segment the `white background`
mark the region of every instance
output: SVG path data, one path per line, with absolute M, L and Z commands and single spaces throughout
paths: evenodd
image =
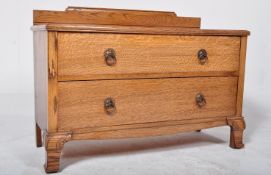
M 170 136 L 159 138 L 153 138 L 153 142 L 157 142 L 159 150 L 153 149 L 143 149 L 133 150 L 131 143 L 141 148 L 150 148 L 154 146 L 150 139 L 135 141 L 106 142 L 110 149 L 101 142 L 78 144 L 82 151 L 78 153 L 81 157 L 86 154 L 105 155 L 95 159 L 89 156 L 82 159 L 71 153 L 78 145 L 67 144 L 67 149 L 64 160 L 63 174 L 73 174 L 77 172 L 99 174 L 158 174 L 179 174 L 181 170 L 189 174 L 195 174 L 199 172 L 207 174 L 240 174 L 245 172 L 251 174 L 271 172 L 270 150 L 271 146 L 270 128 L 271 122 L 270 116 L 271 112 L 271 95 L 270 91 L 271 87 L 271 0 L 229 0 L 225 1 L 209 0 L 148 0 L 127 0 L 123 1 L 117 0 L 112 1 L 100 0 L 85 1 L 81 0 L 68 1 L 60 0 L 56 1 L 50 0 L 45 1 L 23 0 L 9 0 L 1 2 L 0 19 L 0 143 L 0 174 L 43 174 L 42 163 L 44 159 L 43 149 L 35 149 L 34 142 L 33 61 L 33 40 L 30 28 L 32 24 L 32 9 L 64 10 L 68 5 L 79 6 L 136 9 L 174 11 L 180 16 L 202 17 L 202 28 L 209 29 L 246 29 L 252 32 L 248 42 L 244 102 L 244 115 L 247 119 L 246 142 L 246 149 L 237 151 L 228 149 L 228 129 L 219 128 L 207 130 L 199 135 L 193 132 L 189 136 L 185 135 Z M 87 149 L 88 145 L 95 147 L 93 150 Z M 112 152 L 118 156 L 112 158 Z M 123 168 L 116 168 L 119 164 Z

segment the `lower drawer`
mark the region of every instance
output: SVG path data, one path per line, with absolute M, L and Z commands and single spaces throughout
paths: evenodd
M 237 77 L 207 77 L 203 78 L 175 78 L 153 79 L 117 80 L 81 81 L 63 82 L 59 82 L 58 87 L 58 126 L 59 130 L 71 130 L 83 128 L 106 126 L 141 123 L 162 121 L 190 119 L 229 116 L 235 115 L 236 109 Z

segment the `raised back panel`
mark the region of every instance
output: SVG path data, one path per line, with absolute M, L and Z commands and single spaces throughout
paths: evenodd
M 58 11 L 36 10 L 33 11 L 33 21 L 35 25 L 40 24 L 46 24 L 50 23 L 61 24 L 85 24 L 108 25 L 136 26 L 161 27 L 173 27 L 196 28 L 200 28 L 200 18 L 184 17 L 179 17 L 173 12 L 150 11 L 134 10 L 111 9 L 99 8 L 70 7 L 69 7 L 64 11 Z

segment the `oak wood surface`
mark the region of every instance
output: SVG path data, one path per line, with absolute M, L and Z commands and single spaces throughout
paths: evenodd
M 68 131 L 75 129 L 82 128 L 128 124 L 162 121 L 173 120 L 192 119 L 214 117 L 230 116 L 235 115 L 236 109 L 236 96 L 237 78 L 235 77 L 208 78 L 181 78 L 159 79 L 123 80 L 89 81 L 58 82 L 58 92 L 59 96 L 58 125 L 59 130 Z M 108 97 L 112 97 L 115 101 L 116 113 L 112 115 L 107 115 L 104 109 L 104 100 Z M 195 101 L 195 95 L 201 93 L 205 96 L 207 104 L 202 107 L 198 107 Z
M 234 118 L 229 118 L 228 117 L 227 122 L 231 129 L 230 140 L 230 147 L 232 148 L 239 149 L 244 147 L 243 140 L 243 132 L 245 128 L 246 127 L 245 122 L 243 117 L 238 117 Z
M 35 121 L 39 128 L 43 129 L 41 130 L 47 129 L 48 117 L 47 119 L 48 111 L 47 97 L 48 93 L 47 91 L 48 87 L 47 72 L 48 64 L 48 38 L 47 31 L 36 31 L 33 33 L 34 43 L 34 76 L 35 98 Z
M 41 129 L 37 123 L 36 122 L 35 130 L 36 128 L 35 132 L 36 136 L 36 147 L 42 147 L 43 142 L 42 137 L 42 133 Z
M 95 132 L 103 132 L 119 130 L 139 129 L 140 127 L 141 129 L 148 128 L 158 128 L 164 126 L 172 126 L 179 125 L 180 127 L 184 125 L 204 123 L 220 122 L 224 122 L 224 125 L 227 125 L 227 118 L 226 116 L 222 117 L 215 117 L 199 118 L 195 119 L 175 120 L 169 120 L 165 121 L 149 122 L 139 123 L 127 124 L 123 124 L 111 126 L 102 126 L 87 128 L 81 128 L 75 129 L 71 132 L 74 134 L 92 133 Z M 160 134 L 163 135 L 163 133 Z
M 57 130 L 57 119 L 58 121 L 57 113 L 58 109 L 57 98 L 57 81 L 58 83 L 57 76 L 57 63 L 58 65 L 57 58 L 57 48 L 58 50 L 57 41 L 57 32 L 49 32 L 48 35 L 48 127 L 47 131 L 50 132 L 56 132 Z
M 75 7 L 69 7 L 64 11 L 57 11 L 37 10 L 33 11 L 34 51 L 36 142 L 38 147 L 42 146 L 43 139 L 46 152 L 46 160 L 45 169 L 48 174 L 59 170 L 61 152 L 66 142 L 72 140 L 97 139 L 113 139 L 156 136 L 191 131 L 197 131 L 202 129 L 228 125 L 231 129 L 230 142 L 230 148 L 244 148 L 243 135 L 245 123 L 242 113 L 247 36 L 251 33 L 245 30 L 212 30 L 200 29 L 200 18 L 179 17 L 173 12 Z M 110 47 L 116 51 L 116 65 L 110 66 L 106 65 L 104 58 L 104 50 Z M 199 49 L 206 49 L 208 57 L 206 64 L 200 64 L 197 56 Z M 104 101 L 108 98 L 113 100 L 104 105 Z
M 161 76 L 203 76 L 215 74 L 233 74 L 238 71 L 239 67 L 240 45 L 240 37 L 194 36 L 174 36 L 152 35 L 97 34 L 65 33 L 59 32 L 58 37 L 58 78 L 60 81 L 69 80 L 109 79 L 111 78 L 142 77 L 146 75 L 154 77 Z M 105 62 L 104 51 L 109 48 L 115 49 L 117 64 L 109 67 Z M 203 65 L 199 63 L 198 52 L 201 48 L 207 50 L 208 56 L 207 62 Z
M 156 27 L 134 26 L 129 26 L 107 25 L 100 25 L 78 24 L 49 24 L 43 25 L 39 24 L 41 25 L 34 25 L 31 30 L 41 30 L 56 31 L 79 32 L 103 33 L 119 33 L 136 34 L 140 34 L 173 35 L 178 35 L 201 36 L 247 36 L 251 33 L 250 32 L 246 30 L 226 30 L 202 29 L 192 28 L 170 27 Z
M 184 17 L 177 17 L 175 13 L 171 12 L 148 11 L 126 10 L 114 9 L 84 8 L 80 8 L 72 7 L 64 11 L 33 10 L 33 23 L 36 24 L 49 23 L 82 24 L 100 24 L 107 25 L 144 26 L 149 26 L 153 27 L 162 26 L 173 26 L 195 28 L 200 28 L 200 18 Z
M 58 171 L 59 171 L 60 158 L 62 150 L 63 150 L 64 146 L 65 143 L 71 140 L 71 136 L 72 136 L 70 132 L 60 132 L 56 133 L 45 133 L 45 148 L 46 152 L 45 171 L 48 173 L 54 173 Z
M 133 128 L 125 129 L 112 130 L 98 131 L 73 133 L 72 138 L 74 140 L 79 140 L 94 139 L 92 140 L 101 139 L 112 139 L 133 138 L 147 137 L 156 136 L 160 136 L 164 135 L 175 134 L 181 132 L 195 131 L 196 130 L 222 126 L 226 125 L 226 120 L 223 116 L 222 118 L 214 118 L 214 119 L 207 122 L 198 122 L 182 124 L 168 125 L 164 124 L 159 126 L 149 127 L 148 126 L 144 127 Z
M 105 11 L 108 12 L 116 12 L 120 13 L 125 12 L 138 14 L 144 14 L 149 15 L 147 14 L 158 15 L 165 15 L 173 17 L 177 15 L 176 14 L 175 12 L 167 11 L 148 10 L 143 10 L 129 9 L 125 9 L 109 8 L 105 8 L 87 7 L 73 6 L 69 6 L 64 10 L 67 11 L 71 10 L 84 11 L 89 11 L 95 13 L 93 12 L 97 13 L 100 12 L 104 13 Z
M 90 79 L 89 76 L 84 76 L 80 75 L 79 77 L 75 76 L 62 76 L 58 78 L 59 83 L 60 82 L 73 81 L 79 81 L 84 80 L 82 81 L 91 80 L 89 81 L 98 80 L 108 80 L 117 79 L 121 80 L 130 79 L 146 79 L 165 78 L 178 78 L 197 77 L 238 77 L 239 73 L 238 71 L 199 71 L 195 72 L 179 72 L 161 73 L 146 73 L 126 74 L 107 74 L 94 76 Z

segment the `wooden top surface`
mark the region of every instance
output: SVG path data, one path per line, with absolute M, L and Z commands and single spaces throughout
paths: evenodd
M 56 31 L 69 32 L 81 32 L 104 33 L 115 33 L 138 34 L 146 34 L 169 35 L 186 35 L 207 36 L 246 36 L 250 34 L 250 32 L 246 30 L 221 30 L 199 29 L 188 28 L 172 27 L 153 27 L 131 26 L 125 26 L 103 25 L 94 25 L 64 24 L 48 24 L 44 25 L 36 25 L 31 28 L 35 31 L 40 30 Z
M 237 36 L 246 36 L 250 34 L 249 31 L 243 30 L 206 30 L 200 29 L 201 18 L 185 17 L 179 17 L 173 12 L 137 10 L 110 9 L 100 8 L 71 7 L 69 7 L 64 11 L 57 11 L 35 10 L 33 12 L 33 30 L 63 31 L 82 32 L 91 32 L 114 33 L 122 33 L 145 34 L 177 35 L 190 35 Z

